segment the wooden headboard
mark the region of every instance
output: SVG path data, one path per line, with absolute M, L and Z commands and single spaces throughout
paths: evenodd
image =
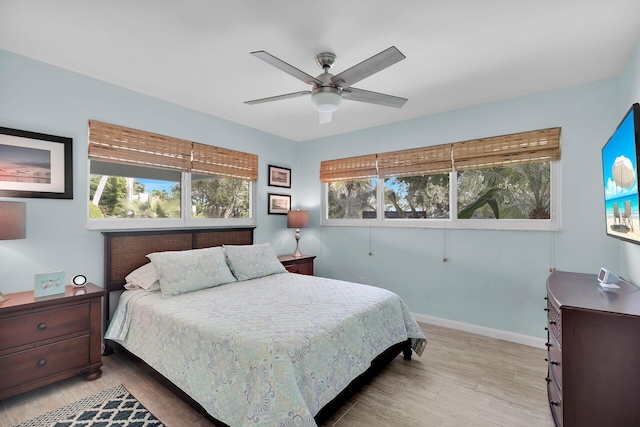
M 137 268 L 150 261 L 145 255 L 153 252 L 197 249 L 225 245 L 253 245 L 253 235 L 254 227 L 249 228 L 232 228 L 161 230 L 114 232 L 103 232 L 105 242 L 104 287 L 108 292 L 122 290 L 125 283 L 125 276 Z

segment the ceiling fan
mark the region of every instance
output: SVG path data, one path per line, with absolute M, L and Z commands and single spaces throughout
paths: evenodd
M 328 71 L 336 61 L 336 54 L 325 52 L 316 55 L 316 63 L 325 71 L 321 74 L 314 77 L 296 68 L 274 56 L 264 51 L 250 52 L 256 57 L 308 84 L 313 86 L 312 90 L 303 91 L 248 101 L 244 103 L 251 105 L 310 95 L 312 104 L 319 113 L 319 123 L 322 124 L 331 122 L 332 112 L 336 110 L 343 99 L 400 108 L 406 103 L 407 99 L 375 92 L 354 88 L 352 85 L 406 58 L 396 47 L 393 46 L 334 76 Z

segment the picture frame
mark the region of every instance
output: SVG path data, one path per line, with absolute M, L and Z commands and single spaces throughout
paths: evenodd
M 268 214 L 273 214 L 286 215 L 291 208 L 291 196 L 289 195 L 269 193 L 268 196 Z
M 73 199 L 72 138 L 51 135 L 8 128 L 0 126 L 0 197 L 38 198 Z
M 36 274 L 34 276 L 34 295 L 36 298 L 60 294 L 64 294 L 66 285 L 65 272 L 61 270 L 46 273 Z
M 291 188 L 291 169 L 277 166 L 269 165 L 268 168 L 269 176 L 269 180 L 268 185 L 270 186 L 287 188 Z

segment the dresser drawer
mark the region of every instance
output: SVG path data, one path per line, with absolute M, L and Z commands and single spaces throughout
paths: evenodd
M 550 408 L 557 427 L 562 427 L 563 423 L 563 404 L 562 399 L 554 383 L 550 382 L 548 385 L 548 395 Z
M 560 347 L 562 346 L 562 336 L 561 313 L 559 309 L 551 302 L 551 298 L 548 298 L 547 306 L 548 308 L 548 326 L 550 334 L 555 338 Z
M 86 303 L 57 309 L 45 310 L 28 314 L 0 319 L 0 350 L 3 350 L 68 334 L 90 330 L 90 305 Z
M 308 262 L 304 262 L 306 263 L 293 264 L 285 265 L 286 270 L 292 273 L 294 273 L 306 275 L 313 275 L 313 264 Z
M 548 354 L 548 360 L 550 376 L 556 383 L 560 392 L 562 392 L 562 354 L 558 344 L 556 341 L 554 336 L 550 334 L 549 344 L 550 343 Z
M 22 384 L 75 368 L 89 365 L 89 336 L 87 335 L 53 344 L 40 347 L 0 357 L 0 377 L 2 381 L 3 388 L 7 388 Z

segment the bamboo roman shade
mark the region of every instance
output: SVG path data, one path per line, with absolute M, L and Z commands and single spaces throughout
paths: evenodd
M 320 173 L 320 180 L 324 183 L 332 181 L 358 179 L 374 177 L 386 178 L 394 176 L 413 176 L 448 173 L 454 170 L 465 170 L 501 166 L 511 164 L 559 160 L 561 152 L 560 147 L 560 127 L 539 130 L 441 145 L 326 161 L 321 162 Z
M 191 168 L 192 172 L 210 175 L 231 177 L 251 181 L 256 181 L 258 176 L 258 157 L 252 154 L 201 144 L 193 143 L 193 156 Z
M 385 178 L 393 176 L 410 176 L 438 174 L 451 172 L 452 168 L 451 151 L 451 144 L 442 145 L 377 154 L 378 174 L 379 178 Z
M 362 156 L 354 157 L 325 161 L 321 161 L 320 172 L 320 179 L 322 183 L 333 181 L 363 179 L 377 176 L 376 159 L 376 154 Z
M 520 133 L 454 143 L 453 148 L 454 165 L 456 170 L 465 170 L 501 166 L 511 164 L 560 160 L 560 127 Z
M 89 159 L 103 162 L 135 165 L 151 168 L 175 170 L 217 176 L 224 176 L 243 179 L 256 182 L 258 174 L 258 159 L 257 155 L 230 150 L 157 134 L 91 120 L 89 124 Z
M 95 121 L 89 121 L 89 159 L 113 163 L 130 164 L 156 168 L 186 171 L 191 167 L 191 142 L 179 139 L 109 124 Z

